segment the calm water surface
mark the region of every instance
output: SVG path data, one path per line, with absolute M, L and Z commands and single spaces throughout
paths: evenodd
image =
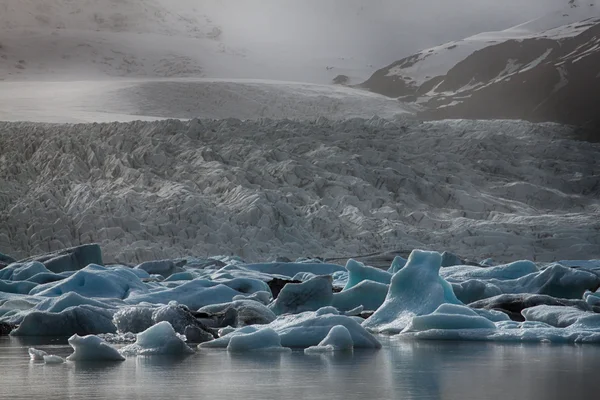
M 0 341 L 0 399 L 200 399 L 242 398 L 246 400 L 261 399 L 474 399 L 597 399 L 600 394 L 600 346 L 517 345 L 455 342 L 417 342 L 383 338 L 384 348 L 378 351 L 357 351 L 344 355 L 305 355 L 301 352 L 274 354 L 233 355 L 223 351 L 200 352 L 185 358 L 153 357 L 130 358 L 120 363 L 69 363 L 61 365 L 46 365 L 28 360 L 27 347 L 33 346 L 64 357 L 71 353 L 71 348 L 63 342 L 38 343 L 3 337 Z

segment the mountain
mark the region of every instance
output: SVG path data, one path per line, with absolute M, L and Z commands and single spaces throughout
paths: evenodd
M 419 104 L 424 118 L 519 119 L 534 121 L 549 121 L 579 125 L 595 126 L 599 120 L 598 113 L 600 101 L 600 5 L 591 3 L 584 5 L 573 4 L 562 10 L 504 31 L 485 33 L 423 51 L 394 63 L 378 71 L 361 85 L 372 91 Z

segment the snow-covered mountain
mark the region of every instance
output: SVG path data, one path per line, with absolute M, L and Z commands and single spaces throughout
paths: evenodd
M 483 33 L 463 40 L 428 49 L 394 63 L 376 72 L 363 86 L 375 92 L 416 102 L 424 107 L 423 116 L 437 118 L 508 118 L 581 124 L 592 123 L 596 117 L 600 90 L 600 4 L 587 2 L 583 4 L 575 3 L 562 10 L 552 13 L 504 31 Z
M 521 6 L 522 16 L 513 11 L 501 12 L 492 0 L 483 0 L 463 11 L 444 12 L 446 0 L 429 0 L 430 8 L 414 0 L 410 5 L 394 0 L 307 0 L 297 1 L 259 0 L 252 2 L 228 0 L 2 0 L 0 4 L 0 80 L 20 81 L 102 79 L 118 77 L 154 78 L 159 77 L 194 77 L 236 79 L 264 79 L 329 84 L 338 75 L 347 75 L 350 83 L 362 82 L 375 71 L 376 66 L 392 62 L 394 54 L 406 54 L 450 38 L 458 38 L 481 31 L 487 19 L 493 28 L 509 26 L 534 14 L 535 7 Z M 453 4 L 469 4 L 471 0 L 453 0 Z M 512 4 L 520 0 L 505 0 Z

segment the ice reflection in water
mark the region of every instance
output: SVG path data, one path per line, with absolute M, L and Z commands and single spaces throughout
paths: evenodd
M 597 388 L 596 375 L 600 367 L 600 347 L 589 345 L 523 345 L 445 342 L 417 342 L 383 338 L 384 347 L 381 351 L 363 350 L 342 354 L 306 355 L 302 352 L 284 353 L 229 354 L 224 351 L 203 351 L 187 357 L 144 357 L 130 358 L 120 363 L 69 363 L 52 366 L 30 362 L 26 351 L 30 343 L 13 338 L 0 338 L 0 398 L 25 399 L 37 398 L 110 399 L 155 398 L 169 399 L 226 398 L 263 399 L 267 398 L 354 399 L 545 399 L 565 399 L 594 398 Z M 38 340 L 37 346 L 51 353 L 65 357 L 72 351 L 62 343 L 40 346 Z

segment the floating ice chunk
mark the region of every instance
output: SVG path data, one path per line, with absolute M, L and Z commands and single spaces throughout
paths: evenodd
M 342 311 L 350 310 L 360 306 L 367 310 L 376 310 L 383 304 L 388 292 L 389 285 L 369 280 L 364 280 L 359 283 L 348 290 L 344 290 L 338 293 L 333 293 L 333 298 L 332 305 Z
M 164 279 L 175 273 L 184 272 L 183 268 L 177 267 L 172 260 L 158 260 L 154 261 L 143 262 L 134 268 L 145 271 L 151 275 L 161 275 Z
M 307 347 L 304 351 L 306 353 L 315 353 L 335 351 L 347 351 L 352 350 L 354 345 L 351 334 L 345 326 L 341 325 L 337 325 L 332 327 L 327 336 L 316 346 Z
M 542 271 L 530 274 L 513 281 L 493 282 L 505 293 L 532 293 L 545 294 L 556 298 L 573 299 L 581 299 L 586 290 L 592 289 L 597 289 L 600 285 L 600 276 L 588 271 L 565 267 L 559 264 L 553 264 Z
M 355 347 L 368 348 L 379 348 L 382 346 L 375 337 L 368 332 L 352 317 L 330 313 L 323 313 L 321 309 L 316 312 L 306 312 L 299 314 L 280 317 L 268 326 L 278 332 L 281 338 L 283 346 L 304 348 L 317 345 L 325 338 L 333 326 L 340 325 L 345 326 L 350 333 L 352 337 Z
M 215 338 L 213 334 L 202 328 L 197 325 L 187 325 L 184 330 L 184 334 L 186 337 L 188 343 L 201 343 L 213 340 Z
M 344 315 L 349 316 L 357 316 L 361 314 L 365 308 L 361 305 L 353 309 L 349 310 L 344 313 Z
M 78 270 L 92 264 L 103 265 L 101 250 L 99 244 L 86 244 L 79 246 L 65 249 L 49 253 L 39 256 L 31 257 L 25 261 L 37 261 L 42 262 L 49 271 L 57 273 L 68 271 L 73 271 Z
M 272 328 L 265 328 L 254 332 L 232 336 L 226 349 L 230 352 L 264 351 L 273 352 L 282 352 L 291 351 L 291 348 L 282 347 L 279 335 Z
M 231 327 L 222 328 L 219 332 L 219 338 L 211 341 L 199 344 L 198 347 L 199 349 L 210 348 L 227 348 L 231 340 L 234 336 L 250 334 L 269 327 L 270 326 L 246 326 L 238 329 Z
M 562 260 L 558 262 L 560 264 L 567 267 L 577 268 L 583 268 L 593 270 L 600 269 L 600 260 L 595 259 L 597 260 Z
M 124 347 L 120 350 L 121 354 L 126 356 L 141 355 L 181 355 L 194 353 L 193 351 L 175 331 L 169 322 L 163 321 L 138 334 L 137 339 L 135 343 Z
M 600 306 L 600 292 L 592 292 L 588 290 L 588 291 L 585 292 L 583 297 L 587 304 L 591 306 Z
M 19 281 L 15 282 L 9 281 L 4 281 L 0 280 L 0 292 L 18 294 L 28 294 L 32 290 L 38 286 L 36 283 L 25 281 Z
M 318 275 L 312 273 L 306 272 L 299 272 L 290 279 L 303 282 L 310 280 Z
M 187 326 L 199 326 L 199 324 L 186 306 L 179 305 L 175 302 L 170 302 L 168 305 L 160 307 L 153 312 L 152 317 L 154 324 L 164 321 L 167 321 L 177 333 L 183 334 Z
M 533 307 L 527 308 L 521 311 L 521 313 L 527 321 L 534 321 L 543 322 L 554 327 L 564 328 L 574 324 L 584 317 L 593 316 L 600 320 L 600 314 L 583 311 L 573 307 L 541 305 Z
M 332 307 L 327 307 L 324 314 L 322 310 L 315 312 L 306 312 L 298 314 L 281 316 L 267 326 L 247 326 L 227 333 L 218 339 L 199 345 L 200 348 L 223 348 L 227 347 L 232 337 L 244 333 L 250 333 L 265 328 L 270 328 L 279 334 L 282 346 L 289 347 L 304 348 L 317 345 L 326 337 L 333 326 L 342 325 L 346 327 L 350 333 L 355 348 L 380 348 L 381 345 L 377 339 L 363 328 L 353 317 L 338 315 L 336 309 L 327 310 Z M 335 311 L 335 314 L 330 312 Z
M 0 270 L 0 280 L 23 281 L 28 279 L 40 273 L 48 273 L 50 272 L 42 263 L 35 261 L 24 263 L 16 263 L 12 264 L 5 268 Z
M 495 310 L 479 309 L 473 309 L 477 314 L 493 322 L 507 321 L 511 319 L 510 318 L 506 313 L 499 311 Z
M 46 299 L 39 303 L 34 307 L 36 310 L 57 313 L 62 311 L 70 307 L 73 307 L 81 305 L 90 305 L 99 308 L 110 309 L 114 309 L 117 307 L 106 303 L 105 302 L 84 297 L 75 292 L 68 292 L 58 297 L 54 297 Z
M 219 313 L 223 313 L 229 309 L 235 310 L 235 316 L 233 321 L 227 321 L 229 325 L 240 327 L 258 324 L 268 324 L 276 319 L 276 315 L 267 306 L 251 300 L 238 300 L 228 303 L 213 305 L 204 307 L 198 310 L 199 312 L 203 312 L 211 314 Z
M 474 279 L 480 279 L 487 280 L 491 279 L 506 280 L 518 279 L 529 274 L 539 272 L 537 266 L 532 261 L 518 261 L 507 264 L 494 267 L 485 268 L 474 266 L 470 266 L 462 265 L 444 268 L 440 271 L 440 275 L 449 282 L 459 282 Z
M 44 355 L 43 358 L 45 364 L 63 364 L 65 361 L 62 357 L 54 355 Z
M 484 308 L 489 310 L 493 309 L 502 311 L 509 315 L 511 319 L 523 321 L 524 317 L 521 315 L 521 311 L 525 309 L 541 305 L 562 306 L 560 307 L 571 306 L 584 310 L 591 311 L 592 307 L 583 300 L 565 299 L 554 298 L 546 295 L 528 294 L 503 294 L 503 295 L 481 300 L 468 305 L 473 308 Z
M 33 348 L 29 348 L 28 351 L 31 360 L 36 361 L 43 361 L 45 356 L 49 355 L 48 354 L 47 352 Z
M 114 348 L 97 336 L 91 335 L 82 337 L 75 334 L 68 339 L 68 343 L 73 347 L 74 353 L 67 357 L 67 360 L 72 361 L 122 361 L 126 359 Z
M 48 297 L 57 297 L 69 292 L 74 292 L 86 297 L 94 297 L 123 299 L 129 296 L 133 293 L 143 293 L 149 291 L 137 275 L 132 272 L 129 268 L 120 267 L 108 268 L 92 264 L 78 271 L 62 281 L 41 285 L 33 289 L 29 294 Z
M 125 333 L 129 332 L 134 333 L 138 333 L 147 329 L 153 325 L 153 315 L 154 309 L 150 307 L 140 306 L 133 306 L 129 307 L 125 307 L 118 310 L 113 317 L 113 322 L 119 333 Z
M 190 271 L 183 271 L 185 272 L 180 272 L 169 275 L 165 280 L 164 278 L 164 282 L 181 281 L 189 281 L 199 277 L 199 275 L 194 273 Z
M 460 301 L 468 304 L 479 300 L 495 296 L 502 294 L 502 290 L 495 285 L 485 281 L 472 279 L 458 283 L 452 283 L 451 285 L 456 296 Z
M 19 326 L 11 332 L 11 336 L 70 336 L 76 333 L 82 335 L 105 333 L 116 333 L 116 328 L 112 322 L 113 313 L 107 310 L 87 305 L 80 305 L 82 306 L 70 307 L 58 313 L 53 313 L 37 311 L 27 314 Z
M 259 291 L 249 295 L 240 295 L 234 296 L 233 301 L 242 300 L 253 300 L 258 302 L 264 305 L 268 305 L 270 303 L 271 299 L 271 293 L 266 291 Z
M 440 253 L 414 250 L 411 254 L 405 267 L 393 275 L 387 296 L 382 306 L 377 309 L 374 314 L 364 321 L 362 325 L 367 329 L 376 332 L 399 333 L 408 325 L 414 316 L 423 315 L 431 313 L 443 303 L 459 304 L 460 303 L 454 294 L 450 285 L 438 275 L 441 265 L 441 257 Z
M 368 280 L 385 284 L 389 284 L 393 275 L 386 271 L 365 265 L 352 259 L 348 259 L 346 266 L 348 272 L 348 280 L 343 290 L 348 290 L 363 281 Z
M 394 274 L 401 270 L 406 265 L 407 261 L 407 260 L 399 256 L 396 256 L 393 260 L 390 267 L 387 272 Z
M 464 262 L 459 257 L 452 253 L 444 251 L 442 254 L 442 258 L 441 267 L 443 268 L 450 267 L 458 265 L 464 265 Z
M 465 306 L 454 304 L 442 304 L 432 313 L 428 315 L 415 316 L 402 332 L 414 332 L 430 330 L 467 329 L 496 329 L 496 325 L 488 319 L 477 314 L 476 312 Z
M 176 286 L 169 288 L 162 286 L 160 290 L 154 291 L 150 293 L 141 294 L 137 294 L 126 299 L 126 302 L 130 304 L 137 304 L 144 302 L 155 304 L 167 304 L 171 301 L 175 301 L 186 306 L 191 309 L 198 309 L 206 305 L 230 302 L 235 296 L 246 293 L 253 293 L 253 291 L 262 291 L 269 290 L 267 284 L 261 281 L 237 278 L 232 280 L 217 282 L 204 279 L 195 279 Z M 239 291 L 232 288 L 230 285 L 240 290 Z
M 277 315 L 288 313 L 297 313 L 305 311 L 313 311 L 323 307 L 331 305 L 333 299 L 332 276 L 318 276 L 305 282 L 298 284 L 286 284 L 281 291 L 275 301 L 271 304 L 270 309 Z
M 336 264 L 320 263 L 265 263 L 263 264 L 252 264 L 244 265 L 244 268 L 247 269 L 264 273 L 278 275 L 283 275 L 291 278 L 292 277 L 301 272 L 306 272 L 318 275 L 330 275 L 338 271 L 345 271 L 345 267 Z

